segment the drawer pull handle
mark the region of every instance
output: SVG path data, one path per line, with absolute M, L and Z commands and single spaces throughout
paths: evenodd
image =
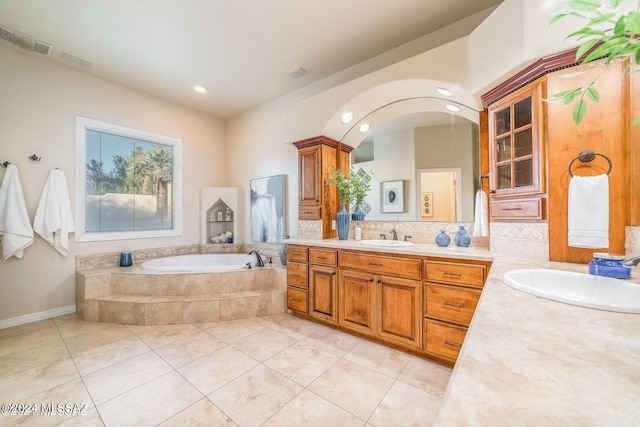
M 448 341 L 444 341 L 444 345 L 445 344 L 455 348 L 461 348 L 461 345 L 456 343 L 453 343 Z
M 454 304 L 446 302 L 445 301 L 444 305 L 449 307 L 453 307 L 459 309 L 463 308 L 461 304 Z
M 516 207 L 512 208 L 501 208 L 502 211 L 518 211 L 525 210 L 521 207 Z
M 379 263 L 375 263 L 369 262 L 369 266 L 380 267 L 383 265 Z
M 316 258 L 318 259 L 325 260 L 328 258 L 325 256 L 317 256 Z
M 373 282 L 374 280 L 375 279 L 371 278 L 370 277 L 369 282 Z
M 292 276 L 295 277 L 301 277 L 301 275 L 297 274 L 293 274 L 292 272 Z
M 295 298 L 291 300 L 296 303 L 299 303 L 303 300 Z
M 446 272 L 445 270 L 444 275 L 447 276 L 458 277 L 458 278 L 462 276 L 462 274 L 460 273 L 456 273 Z

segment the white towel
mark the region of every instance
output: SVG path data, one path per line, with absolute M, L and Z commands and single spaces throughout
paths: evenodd
M 34 235 L 28 215 L 17 167 L 13 164 L 9 164 L 0 189 L 0 233 L 1 239 L 3 260 L 5 261 L 11 257 L 22 258 L 24 249 L 31 245 L 34 240 Z
M 65 176 L 63 170 L 53 169 L 50 173 L 43 189 L 34 219 L 34 230 L 59 252 L 64 256 L 68 256 L 68 245 L 69 241 L 68 234 L 75 231 L 75 227 L 73 221 Z
M 489 236 L 488 206 L 488 202 L 487 197 L 485 192 L 479 189 L 476 194 L 475 205 L 475 218 L 474 225 L 473 236 Z
M 585 177 L 577 176 L 572 177 L 569 185 L 568 208 L 568 245 L 572 247 L 587 248 L 609 248 L 609 186 L 607 174 L 602 175 Z

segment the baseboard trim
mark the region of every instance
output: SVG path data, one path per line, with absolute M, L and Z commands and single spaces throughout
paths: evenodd
M 37 321 L 51 318 L 59 316 L 76 312 L 76 305 L 68 306 L 45 311 L 3 320 L 0 320 L 0 329 L 3 329 Z

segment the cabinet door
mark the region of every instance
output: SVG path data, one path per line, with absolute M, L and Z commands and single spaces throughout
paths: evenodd
M 403 344 L 418 348 L 421 346 L 420 326 L 422 309 L 421 282 L 385 276 L 379 276 L 376 280 L 379 304 L 378 311 L 378 335 L 383 338 Z
M 346 328 L 363 333 L 373 335 L 374 331 L 375 288 L 374 276 L 369 274 L 349 271 L 340 271 L 339 302 L 339 324 Z
M 320 178 L 321 169 L 321 145 L 311 147 L 303 148 L 298 151 L 299 159 L 300 182 L 299 185 L 300 205 L 320 205 L 321 177 Z
M 336 296 L 337 286 L 337 269 L 335 268 L 312 265 L 309 268 L 310 307 L 309 314 L 314 317 L 322 319 L 333 323 L 337 322 L 336 310 L 337 294 Z

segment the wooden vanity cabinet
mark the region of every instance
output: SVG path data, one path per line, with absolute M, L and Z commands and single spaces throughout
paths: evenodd
M 294 245 L 288 245 L 287 252 L 287 308 L 296 312 L 308 314 L 308 248 Z
M 337 294 L 338 289 L 337 262 L 337 251 L 324 249 L 313 248 L 309 248 L 309 315 L 331 323 L 337 323 L 337 303 L 338 299 Z

